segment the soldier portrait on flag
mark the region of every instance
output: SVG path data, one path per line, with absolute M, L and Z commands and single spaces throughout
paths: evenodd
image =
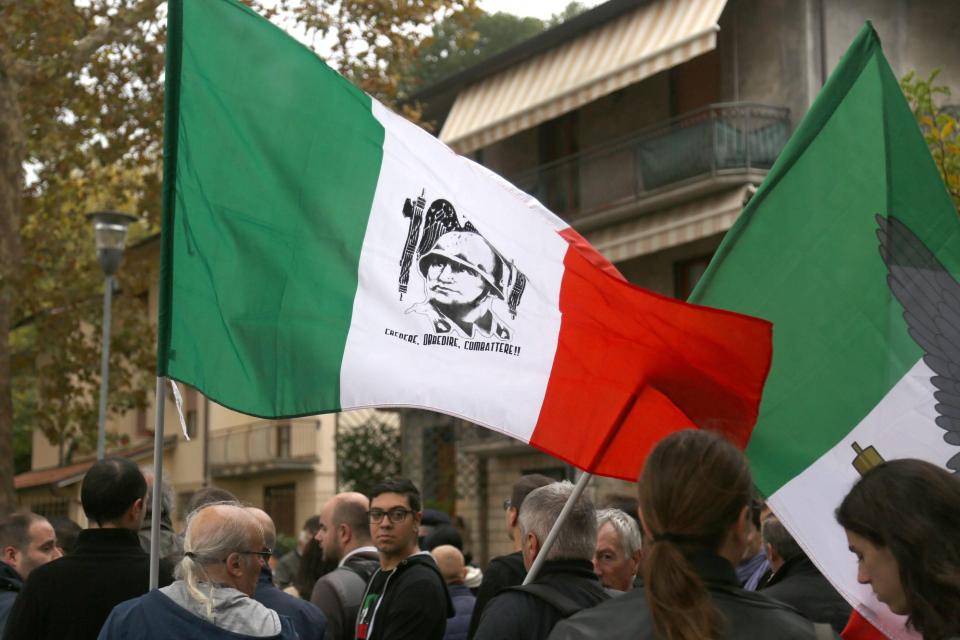
M 405 292 L 409 277 L 410 265 L 415 260 L 419 272 L 424 280 L 424 300 L 408 308 L 405 312 L 422 315 L 430 322 L 430 330 L 438 334 L 458 334 L 468 338 L 489 338 L 507 341 L 513 339 L 513 332 L 506 322 L 493 310 L 497 301 L 508 304 L 510 315 L 514 317 L 526 282 L 525 277 L 492 246 L 468 219 L 461 222 L 453 205 L 445 199 L 434 200 L 423 217 L 422 212 L 425 201 L 422 196 L 415 201 L 405 200 L 404 215 L 410 218 L 410 226 L 401 261 L 400 291 Z M 413 246 L 417 246 L 416 256 L 413 255 Z

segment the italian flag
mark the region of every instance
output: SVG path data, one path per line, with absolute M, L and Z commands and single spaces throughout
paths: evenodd
M 960 305 L 960 221 L 935 167 L 915 119 L 882 52 L 876 33 L 868 23 L 852 44 L 760 188 L 724 241 L 690 300 L 763 317 L 774 322 L 774 357 L 757 424 L 747 449 L 758 487 L 810 557 L 858 611 L 892 638 L 911 637 L 903 621 L 875 599 L 869 586 L 857 584 L 855 559 L 833 512 L 861 474 L 880 461 L 908 457 L 924 459 L 956 472 L 960 469 L 960 432 L 958 392 Z
M 745 446 L 755 420 L 770 359 L 770 324 L 735 313 L 699 307 L 646 292 L 630 285 L 568 225 L 496 175 L 453 152 L 422 129 L 398 117 L 326 66 L 315 54 L 235 0 L 170 2 L 167 71 L 164 204 L 158 355 L 158 374 L 192 385 L 217 402 L 247 414 L 276 418 L 368 407 L 421 407 L 459 416 L 532 445 L 588 471 L 635 480 L 646 450 L 667 432 L 686 427 L 713 428 Z

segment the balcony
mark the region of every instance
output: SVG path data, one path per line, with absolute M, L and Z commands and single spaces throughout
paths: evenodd
M 678 188 L 709 179 L 763 174 L 770 168 L 789 137 L 789 109 L 746 103 L 714 104 L 617 140 L 591 148 L 507 178 L 517 186 L 540 200 L 547 208 L 571 222 L 582 222 L 603 212 L 657 196 Z
M 211 475 L 215 478 L 250 476 L 279 471 L 311 471 L 319 460 L 317 440 L 317 433 L 320 428 L 320 420 L 307 418 L 275 422 L 261 421 L 216 431 L 210 435 L 208 452 Z

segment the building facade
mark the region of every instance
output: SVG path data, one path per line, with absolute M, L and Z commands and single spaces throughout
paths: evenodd
M 898 77 L 914 69 L 923 77 L 936 67 L 945 67 L 938 80 L 960 93 L 957 29 L 960 24 L 960 4 L 918 0 L 611 0 L 484 62 L 426 88 L 415 96 L 445 143 L 510 180 L 566 220 L 609 259 L 630 282 L 666 295 L 686 299 L 745 203 L 760 184 L 832 70 L 867 19 L 881 36 L 888 59 Z M 427 412 L 404 412 L 403 432 L 409 471 L 425 488 L 426 502 L 453 506 L 468 523 L 475 557 L 481 562 L 510 550 L 501 505 L 517 476 L 532 471 L 573 478 L 573 471 L 547 456 L 481 428 Z M 636 493 L 632 484 L 597 478 L 592 481 L 593 498 L 602 504 L 609 493 Z

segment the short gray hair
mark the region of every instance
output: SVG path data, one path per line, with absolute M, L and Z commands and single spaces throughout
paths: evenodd
M 622 510 L 614 508 L 608 508 L 597 511 L 597 523 L 598 531 L 605 524 L 609 523 L 617 535 L 624 553 L 628 556 L 632 556 L 642 548 L 642 541 L 639 527 L 634 519 Z
M 761 533 L 764 543 L 769 544 L 785 562 L 800 556 L 805 555 L 803 551 L 785 527 L 775 516 L 771 515 L 762 522 Z
M 208 504 L 193 511 L 187 518 L 183 547 L 184 555 L 175 571 L 175 577 L 183 580 L 189 594 L 199 603 L 205 607 L 208 618 L 212 621 L 213 611 L 213 602 L 209 593 L 205 593 L 199 583 L 210 583 L 205 566 L 221 562 L 233 552 L 246 550 L 250 542 L 252 528 L 263 534 L 262 526 L 255 516 L 237 503 L 226 502 Z M 224 518 L 222 526 L 205 528 L 198 531 L 193 525 L 198 514 L 210 508 L 225 508 L 230 510 L 231 517 Z
M 597 535 L 597 522 L 593 503 L 587 496 L 581 495 L 574 504 L 553 545 L 546 555 L 545 560 L 561 559 L 581 559 L 590 560 L 596 547 Z M 519 525 L 522 536 L 533 533 L 542 545 L 554 523 L 558 518 L 574 487 L 571 483 L 565 481 L 550 484 L 536 489 L 528 494 L 523 502 L 523 508 L 519 515 Z

